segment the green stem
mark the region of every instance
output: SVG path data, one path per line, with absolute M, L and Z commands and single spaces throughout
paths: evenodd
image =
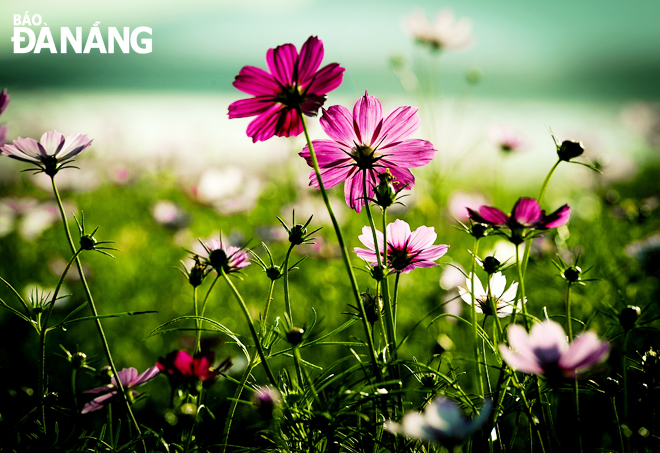
M 291 304 L 290 300 L 289 281 L 289 261 L 290 255 L 295 245 L 292 243 L 289 248 L 286 255 L 283 267 L 284 289 L 285 308 L 290 322 L 292 327 L 294 325 L 293 322 Z
M 384 273 L 384 277 L 381 282 L 383 297 L 383 305 L 385 312 L 388 341 L 390 342 L 391 346 L 392 357 L 396 360 L 397 354 L 396 327 L 396 322 L 389 296 L 389 285 L 387 277 L 387 209 L 383 208 L 382 216 L 383 242 L 383 259 L 384 263 L 382 268 Z M 374 242 L 376 249 L 377 247 L 377 242 Z
M 222 442 L 222 453 L 225 453 L 228 443 L 229 435 L 234 415 L 244 387 L 254 367 L 254 359 L 257 357 L 252 357 L 247 366 L 244 372 L 240 382 L 234 393 L 233 399 L 227 416 L 224 428 Z
M 471 315 L 473 335 L 473 344 L 474 358 L 476 370 L 475 379 L 476 380 L 475 385 L 479 391 L 479 395 L 483 398 L 484 394 L 484 389 L 482 373 L 480 363 L 479 343 L 478 332 L 475 294 L 476 264 L 476 259 L 478 255 L 479 239 L 475 238 L 471 267 L 471 281 L 470 283 L 471 287 L 470 291 L 471 295 Z
M 523 322 L 526 330 L 529 331 L 529 327 L 528 314 L 526 304 L 524 277 L 523 265 L 520 259 L 519 245 L 516 245 L 516 262 L 518 271 L 520 299 L 522 307 L 523 315 Z M 518 305 L 514 305 L 514 309 L 513 316 L 515 316 L 515 307 Z M 526 243 L 530 244 L 531 240 Z
M 579 401 L 579 386 L 577 376 L 574 378 L 573 387 L 574 399 L 576 412 L 577 422 L 577 429 L 580 452 L 584 451 L 583 450 L 581 431 L 581 425 Z M 566 303 L 568 336 L 569 342 L 573 341 L 572 325 L 571 312 L 571 282 L 568 282 L 567 289 Z
M 269 366 L 258 336 L 253 324 L 252 318 L 246 305 L 242 297 L 223 269 L 221 267 L 220 271 L 222 276 L 230 287 L 244 314 L 260 358 L 264 366 L 265 371 L 269 380 L 274 388 L 278 388 L 276 381 Z
M 193 286 L 193 300 L 195 317 L 196 337 L 196 342 L 195 346 L 194 355 L 201 351 L 201 320 L 199 319 L 200 315 L 199 311 L 198 302 L 197 286 Z
M 556 169 L 559 165 L 561 163 L 561 159 L 558 159 L 548 173 L 542 184 L 537 200 L 540 205 L 544 196 L 550 180 Z M 527 266 L 531 249 L 531 241 L 527 241 L 525 248 L 524 256 L 523 261 L 523 276 L 526 272 Z
M 623 347 L 623 357 L 622 362 L 623 368 L 622 372 L 623 376 L 623 405 L 624 411 L 623 415 L 624 423 L 630 430 L 629 419 L 628 394 L 627 364 L 627 355 L 629 335 L 630 331 L 626 330 L 624 334 Z M 629 436 L 625 436 L 627 451 L 631 452 L 630 440 Z
M 39 324 L 39 343 L 40 359 L 38 373 L 38 379 L 39 399 L 40 403 L 42 420 L 44 429 L 46 432 L 46 421 L 44 399 L 46 392 L 46 377 L 45 373 L 46 365 L 46 353 L 45 348 L 46 340 L 46 336 L 49 330 L 48 325 L 50 318 L 60 290 L 66 276 L 72 264 L 81 252 L 81 250 L 77 250 L 67 264 L 58 282 L 45 315 L 44 322 Z
M 371 360 L 376 377 L 380 380 L 382 376 L 378 363 L 370 326 L 360 296 L 358 285 L 349 259 L 346 245 L 344 241 L 342 233 L 333 211 L 326 191 L 322 179 L 318 162 L 311 139 L 308 132 L 307 125 L 300 107 L 297 109 L 303 128 L 313 166 L 322 196 L 330 217 L 336 234 L 344 262 L 351 284 L 354 297 L 360 310 Z
M 88 284 L 85 277 L 82 265 L 78 256 L 75 256 L 75 261 L 81 280 L 85 294 L 93 315 L 102 344 L 105 355 L 112 372 L 116 379 L 117 386 L 132 424 L 139 436 L 141 435 L 141 431 L 132 411 L 125 390 L 117 372 L 102 325 L 101 321 L 98 317 L 98 313 Z M 64 211 L 63 204 L 56 185 L 54 176 L 51 176 L 52 186 L 62 219 L 66 237 L 72 253 L 76 255 L 76 249 L 70 232 L 68 228 L 66 216 Z M 143 446 L 146 452 L 146 446 L 143 442 Z
M 218 273 L 212 283 L 208 290 L 202 303 L 202 307 L 200 317 L 204 318 L 205 310 L 210 294 L 220 276 L 220 274 Z
M 615 418 L 616 426 L 618 431 L 621 450 L 621 453 L 625 453 L 626 449 L 625 450 L 624 444 L 623 435 L 616 406 L 615 397 L 611 397 L 612 406 Z
M 260 337 L 263 339 L 265 335 L 265 327 L 266 329 L 268 315 L 271 301 L 272 301 L 272 296 L 274 288 L 275 281 L 271 279 L 269 287 L 268 295 L 260 328 Z
M 312 381 L 306 369 L 302 365 L 302 358 L 301 358 L 299 345 L 293 345 L 292 348 L 295 365 L 298 370 L 298 372 L 302 374 L 309 387 L 315 402 L 319 408 L 321 407 L 320 400 L 318 394 Z

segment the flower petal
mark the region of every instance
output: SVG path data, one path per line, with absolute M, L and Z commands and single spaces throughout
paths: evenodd
M 91 145 L 92 142 L 93 141 L 83 134 L 75 134 L 67 137 L 62 147 L 60 153 L 62 155 L 58 157 L 58 161 L 61 160 L 65 160 L 73 157 L 78 154 Z
M 65 141 L 65 137 L 57 131 L 50 131 L 43 134 L 40 140 L 41 147 L 43 148 L 44 155 L 55 156 L 59 153 L 63 146 Z
M 411 230 L 409 224 L 402 220 L 398 219 L 386 226 L 388 244 L 392 249 L 403 250 L 407 248 L 411 235 Z
M 481 219 L 485 220 L 485 223 L 489 223 L 495 225 L 504 225 L 510 219 L 505 213 L 498 209 L 494 207 L 485 206 L 481 206 L 478 213 Z M 469 212 L 473 212 L 469 208 Z
M 308 81 L 309 81 L 319 68 L 324 55 L 324 50 L 322 41 L 315 36 L 310 36 L 302 46 L 298 60 L 298 77 L 299 85 L 306 86 Z
M 379 142 L 382 140 L 382 146 L 402 141 L 415 132 L 418 128 L 421 120 L 417 114 L 418 109 L 408 106 L 402 106 L 390 113 L 384 121 L 377 141 Z
M 353 110 L 353 114 L 358 142 L 367 145 L 375 145 L 374 140 L 377 136 L 377 129 L 382 123 L 382 106 L 376 97 L 365 94 L 356 103 Z
M 330 107 L 324 111 L 320 119 L 320 124 L 326 134 L 332 139 L 336 141 L 345 148 L 345 151 L 350 151 L 359 140 L 356 134 L 351 113 L 347 108 L 339 105 L 335 105 Z
M 562 356 L 559 361 L 559 365 L 562 369 L 574 371 L 591 366 L 605 359 L 610 349 L 609 343 L 605 342 L 601 342 L 596 333 L 592 331 L 588 331 L 575 339 L 568 349 Z
M 544 217 L 539 223 L 539 227 L 547 229 L 552 228 L 556 228 L 562 226 L 568 222 L 570 215 L 572 211 L 567 204 L 565 204 L 554 212 Z
M 433 158 L 437 150 L 434 149 L 433 144 L 427 141 L 418 139 L 411 139 L 378 148 L 378 152 L 382 155 L 381 164 L 385 163 L 389 166 L 397 166 L 409 168 L 412 167 L 419 167 L 428 164 Z
M 273 49 L 269 49 L 267 53 L 266 60 L 270 71 L 278 82 L 284 86 L 292 86 L 294 82 L 294 68 L 296 67 L 298 55 L 296 47 L 292 44 L 284 44 Z
M 542 214 L 540 206 L 537 200 L 530 198 L 521 197 L 515 204 L 512 210 L 511 219 L 523 225 L 532 225 L 542 218 Z
M 248 117 L 261 114 L 276 104 L 272 99 L 272 97 L 264 96 L 260 96 L 258 97 L 250 98 L 236 101 L 229 105 L 228 110 L 228 116 L 230 119 Z
M 332 63 L 325 66 L 313 76 L 311 83 L 306 90 L 307 94 L 325 94 L 335 89 L 341 85 L 345 68 L 341 67 L 338 63 Z
M 271 98 L 281 90 L 281 86 L 277 82 L 271 74 L 259 68 L 251 66 L 245 66 L 240 71 L 233 82 L 233 86 L 244 93 L 257 96 L 268 96 Z

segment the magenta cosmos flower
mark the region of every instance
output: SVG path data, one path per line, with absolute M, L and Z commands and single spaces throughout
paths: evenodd
M 66 137 L 56 131 L 51 131 L 43 134 L 39 142 L 30 138 L 19 138 L 11 144 L 5 145 L 0 148 L 0 153 L 6 155 L 11 158 L 36 165 L 39 168 L 36 172 L 43 172 L 50 176 L 54 176 L 60 169 L 65 168 L 72 158 L 76 156 L 90 145 L 92 141 L 85 135 L 81 134 L 77 134 Z
M 398 219 L 386 227 L 387 239 L 387 267 L 393 271 L 407 273 L 418 267 L 432 267 L 438 265 L 434 261 L 440 258 L 447 252 L 449 245 L 432 245 L 437 237 L 433 227 L 421 226 L 412 233 L 409 225 L 404 221 Z M 377 265 L 377 260 L 371 227 L 364 226 L 362 233 L 358 238 L 368 249 L 354 247 L 354 252 L 361 258 L 373 265 Z M 377 230 L 376 233 L 379 250 L 383 251 L 383 233 Z
M 565 204 L 551 214 L 546 215 L 544 210 L 541 209 L 539 203 L 535 199 L 522 197 L 518 200 L 513 207 L 511 215 L 506 214 L 497 208 L 488 206 L 481 206 L 477 212 L 467 207 L 470 218 L 476 222 L 486 224 L 495 229 L 507 228 L 511 231 L 511 235 L 507 236 L 512 243 L 517 244 L 522 243 L 526 238 L 524 234 L 526 229 L 537 230 L 543 230 L 559 227 L 567 223 L 571 213 L 569 206 Z
M 221 241 L 215 239 L 208 243 L 201 243 L 208 254 L 207 264 L 211 266 L 218 271 L 223 268 L 226 274 L 237 272 L 251 264 L 247 252 L 242 248 L 234 246 L 228 246 Z
M 565 332 L 561 325 L 551 320 L 546 320 L 533 326 L 529 335 L 522 326 L 514 324 L 508 327 L 508 338 L 511 349 L 504 344 L 500 344 L 499 348 L 502 358 L 511 368 L 533 374 L 543 374 L 550 378 L 575 378 L 579 371 L 601 362 L 607 358 L 611 346 L 605 342 L 601 342 L 595 332 L 589 331 L 578 337 L 569 346 Z
M 345 181 L 345 198 L 348 206 L 359 212 L 366 202 L 374 196 L 374 188 L 378 183 L 377 175 L 389 169 L 394 178 L 393 185 L 396 190 L 412 188 L 415 180 L 409 168 L 423 166 L 430 162 L 437 151 L 430 142 L 418 139 L 407 139 L 419 126 L 420 120 L 417 114 L 417 109 L 412 107 L 398 107 L 384 119 L 381 105 L 377 98 L 366 94 L 356 102 L 352 113 L 344 106 L 331 106 L 328 110 L 324 110 L 320 122 L 322 128 L 332 140 L 318 140 L 313 142 L 324 185 L 327 189 Z M 305 158 L 309 166 L 313 166 L 308 146 L 299 154 Z M 310 184 L 318 188 L 319 184 L 313 170 L 310 175 Z M 363 177 L 367 174 L 367 195 L 363 190 Z
M 286 44 L 268 50 L 266 57 L 269 72 L 253 66 L 244 66 L 233 82 L 235 88 L 254 97 L 237 101 L 229 105 L 229 118 L 257 117 L 248 125 L 247 134 L 254 142 L 267 140 L 274 135 L 287 137 L 296 136 L 303 132 L 303 125 L 298 110 L 308 116 L 315 116 L 325 101 L 327 93 L 337 88 L 342 82 L 344 69 L 337 63 L 331 63 L 318 70 L 324 55 L 323 42 L 312 35 L 303 45 L 299 54 L 294 44 Z
M 212 367 L 216 356 L 212 351 L 201 352 L 193 356 L 185 351 L 173 351 L 164 358 L 160 357 L 156 366 L 159 370 L 168 376 L 173 382 L 173 386 L 177 386 L 181 384 L 208 384 L 213 379 L 231 367 L 231 361 L 228 357 L 216 367 Z
M 155 366 L 139 374 L 135 368 L 125 368 L 118 372 L 119 379 L 124 389 L 128 390 L 130 395 L 133 396 L 139 393 L 131 389 L 143 384 L 155 378 L 161 371 Z M 110 402 L 111 398 L 115 396 L 118 392 L 117 385 L 117 381 L 113 375 L 110 385 L 89 390 L 83 393 L 96 394 L 100 394 L 82 407 L 81 413 L 83 414 L 100 409 Z

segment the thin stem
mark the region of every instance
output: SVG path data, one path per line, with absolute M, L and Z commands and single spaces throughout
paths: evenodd
M 196 337 L 196 342 L 195 347 L 194 354 L 197 354 L 201 349 L 201 320 L 199 319 L 200 313 L 199 314 L 198 299 L 197 286 L 194 286 L 193 291 L 193 301 L 195 317 Z
M 46 430 L 46 421 L 44 399 L 46 391 L 46 375 L 45 371 L 46 367 L 46 353 L 45 348 L 46 340 L 46 336 L 48 332 L 48 324 L 60 290 L 66 275 L 74 261 L 82 251 L 77 250 L 67 264 L 59 280 L 47 309 L 43 323 L 39 323 L 39 343 L 40 359 L 38 373 L 38 384 L 41 413 L 44 430 Z
M 396 361 L 397 353 L 396 330 L 396 321 L 389 295 L 389 285 L 387 277 L 387 209 L 383 208 L 382 216 L 383 242 L 383 259 L 384 263 L 382 268 L 385 275 L 381 282 L 383 297 L 383 305 L 385 312 L 388 341 L 391 343 L 391 350 L 394 358 Z M 378 251 L 377 242 L 374 242 L 376 250 Z
M 221 445 L 222 445 L 222 453 L 225 453 L 228 443 L 229 435 L 234 415 L 244 387 L 254 367 L 254 361 L 256 357 L 253 356 L 249 362 L 244 372 L 239 385 L 238 386 L 235 391 L 225 423 Z
M 623 368 L 622 372 L 623 376 L 623 394 L 624 402 L 623 400 L 624 414 L 623 413 L 624 424 L 630 429 L 629 422 L 628 392 L 627 365 L 627 355 L 629 335 L 630 331 L 626 330 L 624 334 L 623 347 L 623 355 L 622 362 Z M 630 442 L 630 438 L 626 435 L 626 441 L 627 451 L 631 451 Z
M 292 348 L 294 360 L 295 365 L 299 373 L 303 375 L 305 380 L 306 380 L 315 402 L 320 409 L 320 400 L 318 394 L 312 381 L 306 369 L 302 365 L 302 359 L 300 353 L 300 349 L 298 345 L 294 345 Z
M 615 397 L 611 397 L 612 406 L 615 418 L 617 429 L 618 431 L 621 450 L 622 453 L 625 453 L 626 450 L 624 446 L 623 435 L 616 406 Z
M 285 308 L 290 322 L 292 326 L 294 325 L 292 316 L 292 312 L 290 300 L 289 281 L 289 260 L 291 252 L 296 244 L 292 243 L 289 248 L 286 255 L 283 267 L 284 289 Z
M 350 279 L 354 297 L 356 301 L 357 305 L 360 309 L 364 327 L 372 364 L 376 377 L 381 380 L 381 372 L 378 363 L 370 327 L 367 318 L 365 310 L 361 300 L 358 285 L 349 259 L 347 250 L 340 227 L 333 212 L 328 196 L 323 183 L 318 162 L 302 111 L 298 106 L 297 111 L 301 121 L 316 176 L 322 196 L 332 222 L 338 241 L 346 269 Z
M 200 317 L 204 318 L 205 310 L 206 306 L 211 292 L 220 276 L 219 272 L 213 281 L 206 294 L 202 303 L 202 307 Z
M 474 358 L 476 370 L 475 379 L 475 384 L 479 392 L 479 394 L 483 399 L 484 393 L 484 389 L 483 380 L 480 363 L 479 342 L 478 336 L 477 319 L 475 293 L 476 265 L 476 259 L 478 255 L 479 239 L 475 238 L 472 257 L 470 281 L 471 289 L 470 288 L 471 298 L 471 316 L 473 335 L 473 344 Z
M 578 439 L 580 451 L 581 453 L 583 450 L 581 430 L 581 425 L 579 401 L 579 386 L 578 381 L 576 376 L 573 381 L 573 388 L 575 408 L 576 411 Z M 571 312 L 571 283 L 569 280 L 567 287 L 566 306 L 567 316 L 567 325 L 569 343 L 573 341 L 572 325 Z
M 275 282 L 274 280 L 270 280 L 268 295 L 260 328 L 260 337 L 263 339 L 265 335 L 265 327 L 266 329 L 268 315 L 271 301 L 272 301 L 272 296 L 274 288 Z
M 523 322 L 526 330 L 529 331 L 528 312 L 527 313 L 525 290 L 524 277 L 523 266 L 520 257 L 519 247 L 520 246 L 516 245 L 516 261 L 518 272 L 519 282 L 519 286 L 520 298 L 522 307 L 523 315 Z M 531 240 L 526 243 L 530 244 Z M 514 314 L 515 316 L 515 309 Z
M 81 280 L 85 294 L 93 315 L 102 344 L 105 355 L 117 384 L 118 390 L 121 396 L 132 424 L 139 436 L 141 435 L 141 431 L 132 411 L 123 384 L 119 378 L 102 325 L 101 321 L 98 317 L 98 313 L 88 284 L 85 277 L 82 265 L 78 256 L 75 256 L 75 261 Z M 64 211 L 63 204 L 56 185 L 54 176 L 51 176 L 52 186 L 62 219 L 65 232 L 71 251 L 75 255 L 76 249 L 70 232 L 68 228 L 66 216 Z M 146 451 L 146 446 L 143 441 L 144 450 Z
M 268 364 L 256 331 L 254 327 L 252 319 L 248 309 L 242 297 L 234 285 L 228 277 L 223 268 L 219 268 L 222 276 L 230 287 L 244 314 L 260 358 L 264 366 L 265 371 L 269 380 L 274 388 L 278 388 L 274 377 Z

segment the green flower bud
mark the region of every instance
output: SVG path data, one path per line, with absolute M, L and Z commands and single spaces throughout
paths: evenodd
M 483 261 L 483 268 L 487 273 L 491 275 L 498 272 L 501 268 L 501 264 L 499 260 L 493 256 L 487 256 Z
M 301 343 L 303 339 L 304 329 L 295 327 L 290 330 L 290 331 L 286 333 L 286 338 L 288 342 L 289 343 L 293 346 L 297 346 Z
M 219 269 L 224 267 L 228 262 L 228 258 L 226 252 L 222 248 L 218 248 L 210 252 L 209 259 L 211 264 L 215 269 Z
M 637 319 L 641 313 L 641 309 L 636 306 L 631 306 L 629 305 L 620 312 L 618 316 L 620 324 L 625 330 L 631 330 L 634 326 Z
M 478 239 L 486 236 L 488 227 L 485 225 L 478 223 L 476 223 L 471 226 L 471 235 L 476 238 Z
M 82 250 L 93 250 L 95 247 L 97 243 L 96 239 L 93 236 L 89 235 L 83 235 L 80 239 L 80 246 Z
M 391 206 L 395 202 L 397 193 L 393 184 L 394 178 L 388 168 L 386 171 L 377 175 L 380 182 L 375 188 L 375 196 L 376 204 L 384 208 Z
M 299 245 L 304 243 L 306 234 L 307 234 L 307 230 L 305 226 L 301 224 L 295 224 L 291 229 L 289 235 L 289 242 L 295 245 Z
M 568 282 L 573 283 L 574 283 L 580 280 L 581 270 L 581 268 L 577 266 L 573 267 L 569 267 L 564 271 L 563 276 Z
M 78 352 L 71 357 L 71 362 L 74 368 L 75 369 L 79 369 L 85 366 L 86 364 L 86 359 L 87 357 L 85 353 L 82 352 Z

